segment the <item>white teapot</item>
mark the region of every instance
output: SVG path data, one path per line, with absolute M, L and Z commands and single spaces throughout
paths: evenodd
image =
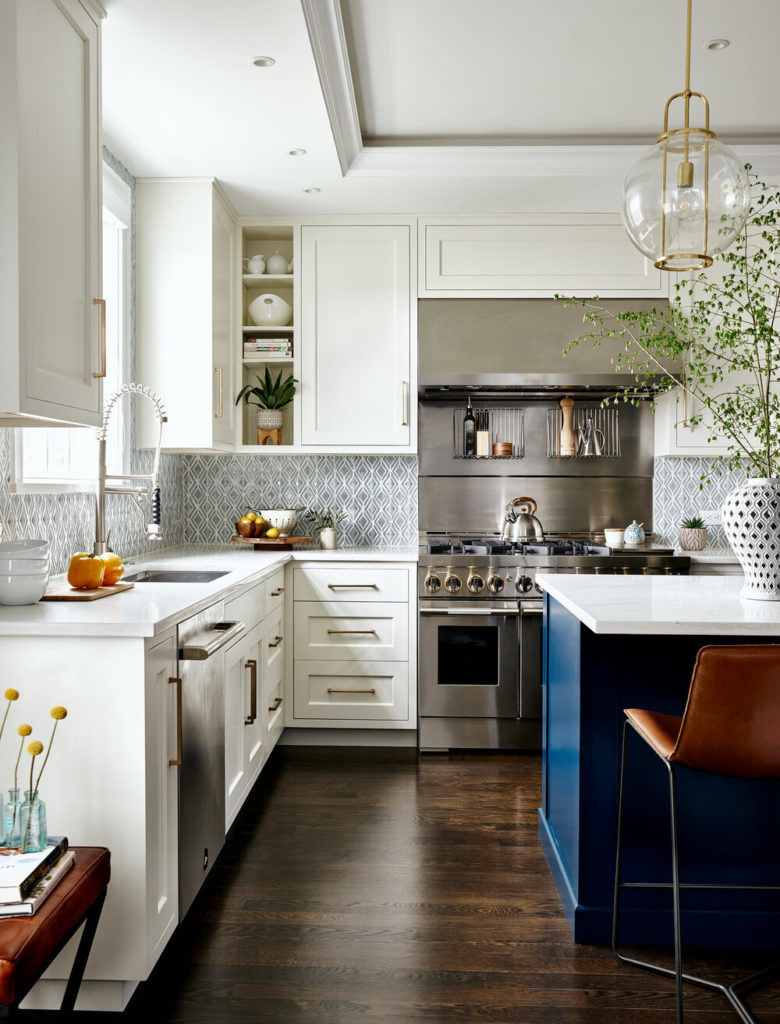
M 270 274 L 288 274 L 288 262 L 277 250 L 267 261 L 267 272 Z

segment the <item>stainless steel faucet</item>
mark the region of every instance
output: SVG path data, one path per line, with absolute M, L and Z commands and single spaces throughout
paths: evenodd
M 144 520 L 146 533 L 152 539 L 161 539 L 160 511 L 160 483 L 159 468 L 163 425 L 167 420 L 166 411 L 158 395 L 147 386 L 130 383 L 123 385 L 109 398 L 104 407 L 103 419 L 97 435 L 99 444 L 99 463 L 96 496 L 96 520 L 94 554 L 102 554 L 109 550 L 106 536 L 105 493 L 118 493 L 131 495 Z M 159 427 L 152 472 L 148 474 L 106 474 L 106 438 L 109 419 L 116 403 L 125 394 L 139 395 L 149 400 L 155 408 Z M 151 486 L 151 514 L 148 521 L 141 499 L 150 493 L 150 486 L 138 486 L 127 481 L 148 481 Z M 107 485 L 108 480 L 121 482 Z

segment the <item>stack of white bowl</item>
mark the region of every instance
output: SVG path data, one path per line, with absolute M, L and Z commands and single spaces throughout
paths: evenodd
M 48 541 L 41 539 L 0 542 L 0 605 L 26 605 L 36 603 L 43 595 L 49 582 L 49 550 Z

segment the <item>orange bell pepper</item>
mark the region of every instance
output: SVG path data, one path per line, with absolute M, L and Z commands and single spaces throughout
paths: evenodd
M 67 575 L 68 582 L 74 589 L 95 589 L 103 584 L 106 564 L 100 556 L 96 556 L 86 553 L 77 553 L 71 558 Z
M 105 552 L 100 556 L 105 565 L 105 570 L 103 580 L 103 586 L 111 586 L 117 583 L 123 575 L 125 570 L 121 557 L 117 554 L 113 552 Z

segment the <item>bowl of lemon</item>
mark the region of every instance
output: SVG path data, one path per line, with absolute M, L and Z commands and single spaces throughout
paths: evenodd
M 286 537 L 294 528 L 298 519 L 298 511 L 294 509 L 281 510 L 277 509 L 275 510 L 261 510 L 260 515 L 268 524 L 268 528 L 266 531 L 266 536 L 271 537 L 275 536 Z M 273 535 L 272 531 L 279 531 Z

